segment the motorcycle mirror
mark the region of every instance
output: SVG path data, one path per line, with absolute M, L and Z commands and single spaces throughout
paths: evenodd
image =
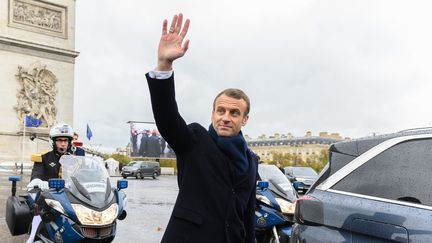
M 13 182 L 16 181 L 14 182 L 19 181 L 21 180 L 21 176 L 11 176 L 8 178 L 8 180 Z
M 52 188 L 57 190 L 57 191 L 64 188 L 65 186 L 65 181 L 62 179 L 49 179 L 48 184 L 49 184 L 49 188 Z
M 118 180 L 117 183 L 117 189 L 119 190 L 124 189 L 128 187 L 128 181 L 126 180 Z
M 12 196 L 15 196 L 16 192 L 16 182 L 21 180 L 21 176 L 10 176 L 9 179 L 10 182 L 11 180 L 12 184 Z
M 256 183 L 258 184 L 256 185 L 262 189 L 268 188 L 269 186 L 269 182 L 267 181 L 259 181 Z
M 299 182 L 298 181 L 294 181 L 293 184 L 294 189 L 297 190 L 298 190 L 299 186 Z

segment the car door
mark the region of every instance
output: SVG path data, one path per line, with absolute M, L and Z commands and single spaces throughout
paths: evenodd
M 357 157 L 324 180 L 317 188 L 310 191 L 307 196 L 298 200 L 296 208 L 296 218 L 298 223 L 293 230 L 293 237 L 296 241 L 307 242 L 432 242 L 432 186 L 429 175 L 432 171 L 432 134 L 419 134 L 390 139 L 378 145 Z
M 140 172 L 142 175 L 143 177 L 145 175 L 146 171 L 146 163 L 145 162 L 141 162 L 140 165 L 139 169 L 140 167 Z
M 143 169 L 143 174 L 147 176 L 152 175 L 151 166 L 150 168 L 149 162 L 145 161 L 144 163 L 143 161 L 144 171 Z
M 371 150 L 361 158 L 373 157 L 360 163 L 360 157 L 347 165 L 328 179 L 319 189 L 324 191 L 314 193 L 323 204 L 324 225 L 338 228 L 341 234 L 351 238 L 346 240 L 353 242 L 432 242 L 432 184 L 429 178 L 432 171 L 432 139 L 426 135 L 421 136 L 410 136 L 394 139 L 395 143 L 387 142 L 380 146 L 374 147 L 376 155 Z M 334 176 L 341 180 L 331 180 Z M 340 175 L 342 171 L 347 175 Z

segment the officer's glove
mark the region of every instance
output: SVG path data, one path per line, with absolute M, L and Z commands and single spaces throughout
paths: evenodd
M 37 179 L 33 179 L 27 186 L 27 190 L 29 191 L 33 189 L 37 186 L 39 189 L 44 190 L 48 190 L 49 188 L 48 182 L 46 181 L 42 181 L 41 179 L 35 178 Z

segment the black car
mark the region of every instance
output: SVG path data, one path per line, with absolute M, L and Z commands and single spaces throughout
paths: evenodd
M 126 179 L 128 177 L 134 177 L 137 179 L 142 179 L 145 177 L 151 177 L 155 179 L 161 174 L 161 170 L 159 162 L 155 161 L 133 161 L 128 164 L 128 165 L 123 167 L 121 173 L 122 177 Z
M 296 167 L 290 166 L 283 169 L 285 169 L 285 173 L 288 179 L 292 182 L 296 181 L 298 182 L 298 186 L 297 190 L 299 191 L 306 192 L 310 187 L 318 178 L 318 174 L 313 168 L 309 167 Z
M 292 230 L 292 242 L 432 242 L 432 185 L 430 177 L 432 170 L 432 129 L 414 129 L 387 135 L 370 137 L 332 144 L 329 150 L 329 162 L 320 174 L 319 179 L 314 183 L 305 196 L 297 200 L 295 216 L 297 222 Z

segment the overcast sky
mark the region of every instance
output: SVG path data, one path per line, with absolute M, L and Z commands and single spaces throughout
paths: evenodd
M 181 12 L 192 21 L 187 38 L 191 39 L 189 49 L 183 58 L 175 62 L 174 68 L 176 75 L 176 96 L 180 112 L 188 123 L 197 122 L 206 127 L 210 124 L 211 107 L 213 98 L 220 90 L 230 87 L 242 88 L 251 98 L 251 111 L 248 125 L 242 131 L 255 138 L 261 134 L 286 133 L 301 137 L 309 130 L 315 135 L 320 131 L 337 132 L 346 137 L 362 137 L 374 133 L 382 134 L 415 127 L 432 126 L 432 64 L 432 27 L 431 1 L 329 0 L 274 0 L 264 1 L 246 0 L 190 1 L 158 0 L 78 0 L 76 4 L 76 51 L 80 52 L 75 68 L 75 92 L 74 125 L 85 144 L 99 144 L 106 148 L 125 147 L 129 140 L 129 128 L 126 122 L 130 120 L 153 121 L 148 88 L 144 74 L 156 66 L 158 44 L 163 18 L 171 20 L 173 14 Z M 84 137 L 87 122 L 95 135 L 90 142 Z

